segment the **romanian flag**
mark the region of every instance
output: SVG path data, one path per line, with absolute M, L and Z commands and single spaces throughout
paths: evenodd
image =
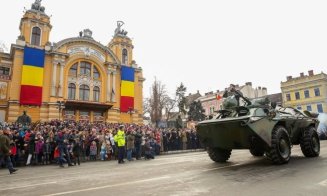
M 132 109 L 133 111 L 134 107 L 134 97 L 135 89 L 134 91 L 135 83 L 134 85 L 135 76 L 135 72 L 134 68 L 129 67 L 125 66 L 122 66 L 121 71 L 121 91 L 120 110 L 122 112 L 127 112 Z
M 45 51 L 43 50 L 33 48 L 25 47 L 24 50 L 24 55 L 22 71 L 21 89 L 20 96 L 20 104 L 23 105 L 32 105 L 41 106 L 42 102 L 42 90 L 44 74 L 44 69 Z
M 222 99 L 222 98 L 218 93 L 216 96 L 217 101 L 218 100 Z

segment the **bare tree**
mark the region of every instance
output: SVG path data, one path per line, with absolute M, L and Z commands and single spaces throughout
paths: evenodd
M 151 118 L 152 123 L 158 126 L 158 124 L 162 118 L 163 116 L 163 111 L 168 109 L 169 111 L 173 110 L 170 108 L 174 107 L 172 99 L 168 96 L 167 91 L 165 85 L 161 83 L 162 82 L 156 79 L 155 80 L 151 89 L 151 97 L 147 99 L 145 99 L 144 104 L 144 111 L 145 113 L 149 113 Z
M 147 114 L 150 115 L 151 113 L 151 99 L 149 98 L 145 98 L 143 101 L 143 116 L 146 116 Z
M 159 81 L 155 77 L 155 80 L 150 90 L 150 98 L 145 98 L 143 102 L 143 115 L 149 115 L 151 119 L 151 122 L 157 126 L 158 126 L 163 116 L 164 110 L 166 113 L 167 121 L 170 117 L 170 113 L 177 107 L 177 98 L 175 97 L 174 99 L 170 97 L 169 96 L 166 89 L 166 86 Z
M 167 117 L 166 121 L 168 122 L 170 118 L 171 112 L 174 111 L 174 110 L 177 106 L 177 99 L 176 97 L 173 99 L 169 97 L 167 97 L 165 101 L 166 119 Z

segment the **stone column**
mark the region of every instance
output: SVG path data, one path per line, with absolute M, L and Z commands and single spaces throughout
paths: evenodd
M 53 72 L 52 79 L 52 89 L 51 94 L 52 96 L 56 96 L 56 85 L 57 71 L 57 62 L 56 62 L 54 63 L 53 64 L 53 69 L 52 74 Z
M 64 64 L 60 64 L 60 75 L 59 88 L 60 86 L 59 93 L 59 97 L 63 97 L 63 87 L 64 73 L 63 74 L 64 70 Z
M 111 101 L 114 102 L 115 102 L 115 98 L 117 93 L 116 88 L 116 76 L 117 72 L 115 71 L 112 72 L 113 77 L 111 78 L 113 78 L 112 87 L 114 94 L 112 93 L 111 97 Z
M 110 102 L 111 88 L 111 84 L 110 86 L 111 82 L 110 84 L 111 76 L 112 71 L 109 69 L 107 71 L 107 98 L 105 99 L 109 102 Z

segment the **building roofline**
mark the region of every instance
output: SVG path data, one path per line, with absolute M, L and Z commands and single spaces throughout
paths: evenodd
M 98 42 L 91 38 L 81 37 L 71 37 L 73 38 L 68 38 L 60 41 L 54 45 L 53 50 L 54 52 L 58 50 L 65 45 L 72 43 L 80 42 L 84 42 L 95 45 L 100 48 L 106 53 L 110 55 L 112 57 L 116 64 L 121 65 L 121 63 L 115 54 L 107 47 L 103 45 L 99 42 Z

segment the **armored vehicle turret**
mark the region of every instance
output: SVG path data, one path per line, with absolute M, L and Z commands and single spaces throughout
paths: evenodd
M 267 156 L 274 164 L 281 164 L 286 163 L 290 160 L 291 154 L 291 146 L 299 144 L 305 157 L 315 157 L 319 156 L 320 150 L 320 141 L 316 130 L 319 123 L 317 119 L 317 114 L 306 111 L 299 110 L 289 107 L 282 107 L 270 102 L 268 98 L 250 100 L 243 96 L 241 92 L 232 87 L 224 93 L 223 109 L 218 111 L 218 114 L 211 119 L 200 122 L 196 127 L 200 140 L 207 150 L 209 157 L 216 162 L 225 162 L 229 159 L 233 149 L 248 149 L 253 156 Z

